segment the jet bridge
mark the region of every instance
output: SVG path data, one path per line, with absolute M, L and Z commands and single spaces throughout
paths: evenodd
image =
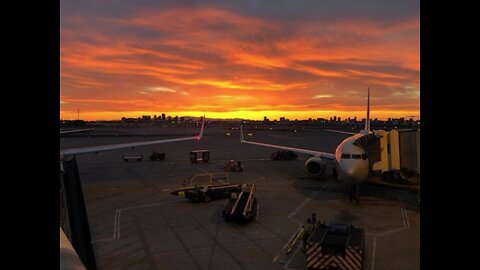
M 375 135 L 380 138 L 380 143 L 379 147 L 381 156 L 380 160 L 373 165 L 373 171 L 381 171 L 383 176 L 388 179 L 400 177 L 408 180 L 415 179 L 415 177 L 420 175 L 420 130 L 411 129 L 409 130 L 393 130 L 389 131 L 379 130 L 374 131 Z

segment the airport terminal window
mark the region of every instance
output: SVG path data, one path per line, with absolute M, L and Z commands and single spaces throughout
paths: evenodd
M 352 154 L 351 157 L 352 155 L 352 159 L 361 159 L 361 155 L 359 154 Z
M 350 154 L 342 154 L 341 158 L 344 159 L 350 159 Z

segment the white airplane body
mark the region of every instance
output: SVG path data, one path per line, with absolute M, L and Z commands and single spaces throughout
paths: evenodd
M 305 163 L 306 171 L 312 175 L 319 176 L 324 174 L 326 166 L 324 159 L 329 159 L 334 160 L 334 164 L 335 170 L 341 180 L 348 184 L 359 184 L 363 182 L 367 179 L 369 172 L 369 158 L 365 150 L 361 147 L 355 144 L 357 140 L 373 132 L 370 131 L 370 119 L 369 115 L 370 109 L 370 89 L 368 89 L 367 114 L 365 125 L 365 129 L 357 133 L 332 130 L 327 130 L 330 131 L 352 135 L 344 140 L 338 145 L 334 154 L 319 151 L 283 146 L 256 142 L 244 140 L 242 127 L 241 125 L 240 138 L 240 142 L 250 144 L 286 150 L 304 154 L 313 155 L 313 157 L 308 159 Z

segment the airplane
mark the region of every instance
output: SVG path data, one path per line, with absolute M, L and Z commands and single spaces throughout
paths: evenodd
M 80 129 L 74 130 L 60 131 L 60 134 L 77 133 L 80 132 L 91 131 L 95 129 L 91 128 L 89 129 Z
M 333 130 L 327 130 L 330 131 L 352 135 L 341 142 L 337 147 L 335 153 L 328 153 L 315 150 L 311 150 L 263 143 L 245 140 L 243 136 L 243 129 L 241 124 L 240 129 L 240 142 L 244 143 L 279 149 L 301 153 L 314 156 L 305 161 L 306 171 L 310 174 L 316 176 L 324 175 L 326 166 L 325 159 L 334 160 L 334 169 L 339 179 L 348 185 L 354 185 L 358 189 L 358 185 L 366 180 L 369 174 L 370 169 L 370 165 L 379 160 L 379 155 L 372 146 L 377 139 L 375 135 L 370 129 L 370 88 L 368 88 L 367 111 L 365 125 L 364 129 L 357 133 Z
M 150 141 L 137 142 L 133 143 L 128 143 L 109 145 L 98 146 L 67 149 L 60 150 L 60 158 L 62 161 L 64 157 L 74 155 L 90 153 L 98 153 L 100 152 L 114 150 L 128 148 L 132 148 L 157 144 L 174 142 L 192 140 L 199 140 L 203 137 L 205 117 L 203 117 L 202 120 L 200 132 L 197 136 L 180 138 L 169 139 Z

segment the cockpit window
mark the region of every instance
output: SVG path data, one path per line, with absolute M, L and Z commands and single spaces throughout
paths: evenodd
M 350 154 L 342 154 L 341 158 L 344 159 L 350 159 Z
M 352 159 L 361 159 L 362 158 L 360 154 L 353 154 L 351 155 Z
M 367 154 L 365 153 L 362 154 L 362 159 L 365 159 L 363 160 L 367 159 Z

